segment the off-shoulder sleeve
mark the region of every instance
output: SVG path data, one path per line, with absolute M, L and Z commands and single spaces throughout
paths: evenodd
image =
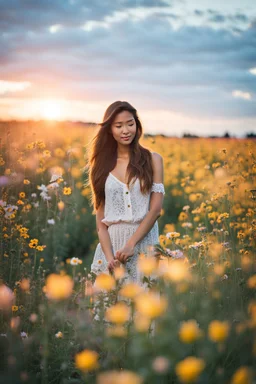
M 162 183 L 155 183 L 153 182 L 151 190 L 151 192 L 157 192 L 165 194 L 164 184 Z

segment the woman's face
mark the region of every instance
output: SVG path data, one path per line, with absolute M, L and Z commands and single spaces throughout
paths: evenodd
M 129 145 L 133 140 L 136 134 L 136 122 L 131 112 L 125 111 L 123 111 L 116 115 L 116 116 L 111 126 L 111 131 L 114 138 L 117 142 L 123 145 Z

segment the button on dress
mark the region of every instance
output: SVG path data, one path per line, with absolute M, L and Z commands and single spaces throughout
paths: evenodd
M 150 198 L 151 192 L 156 192 L 165 194 L 164 185 L 161 183 L 153 183 L 150 193 L 143 195 L 140 189 L 140 183 L 138 178 L 133 179 L 129 187 L 118 179 L 110 172 L 106 180 L 105 187 L 105 200 L 104 217 L 101 221 L 107 225 L 112 247 L 113 255 L 124 246 L 136 230 L 146 215 L 149 210 Z M 136 245 L 134 249 L 134 255 L 128 259 L 124 265 L 126 270 L 126 278 L 131 281 L 140 283 L 140 275 L 137 269 L 137 261 L 140 253 L 146 253 L 148 246 L 159 243 L 159 233 L 157 219 L 152 228 Z M 96 248 L 91 266 L 91 271 L 98 275 L 103 272 L 109 273 L 107 266 L 108 262 L 103 252 L 100 241 Z

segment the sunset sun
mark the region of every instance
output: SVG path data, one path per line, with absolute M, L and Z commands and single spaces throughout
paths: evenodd
M 58 102 L 54 100 L 46 100 L 41 103 L 41 114 L 44 119 L 51 120 L 56 120 L 61 119 L 62 115 L 62 111 L 61 104 Z

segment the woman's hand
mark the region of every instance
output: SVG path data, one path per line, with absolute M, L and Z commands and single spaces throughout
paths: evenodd
M 108 270 L 111 272 L 113 272 L 116 267 L 120 266 L 120 261 L 114 258 L 112 260 L 108 262 Z
M 122 263 L 126 263 L 129 257 L 132 257 L 134 254 L 134 246 L 131 245 L 127 243 L 124 247 L 117 251 L 115 257 L 116 255 L 116 259 L 120 261 Z

